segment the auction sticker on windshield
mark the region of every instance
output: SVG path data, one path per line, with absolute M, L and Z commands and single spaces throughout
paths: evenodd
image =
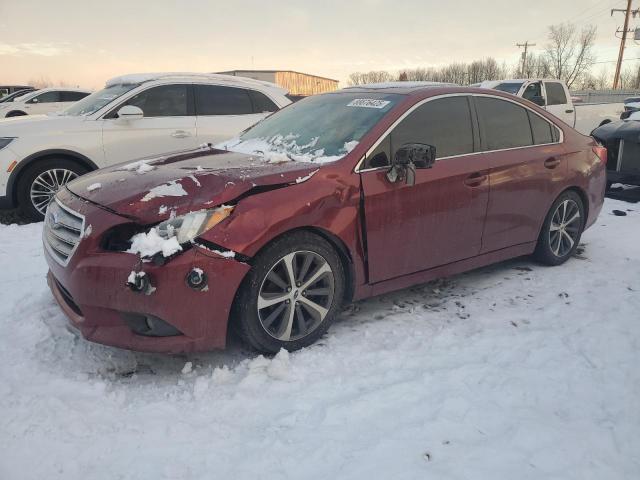
M 386 100 L 370 99 L 355 99 L 350 102 L 347 106 L 351 107 L 372 108 L 381 109 L 385 107 L 392 102 Z

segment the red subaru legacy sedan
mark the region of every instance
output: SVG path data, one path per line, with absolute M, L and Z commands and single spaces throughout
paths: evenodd
M 47 211 L 43 235 L 51 291 L 74 326 L 90 341 L 136 350 L 175 353 L 223 348 L 231 327 L 252 347 L 265 353 L 308 346 L 325 333 L 345 302 L 361 299 L 523 255 L 532 255 L 543 264 L 560 265 L 573 255 L 584 229 L 593 224 L 602 207 L 605 188 L 606 150 L 528 101 L 497 91 L 403 83 L 352 88 L 305 99 L 278 112 L 224 144 L 106 168 L 76 179 L 59 192 Z

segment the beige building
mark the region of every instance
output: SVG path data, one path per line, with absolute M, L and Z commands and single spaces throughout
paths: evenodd
M 289 90 L 289 94 L 296 96 L 306 96 L 334 91 L 338 89 L 338 81 L 333 79 L 287 70 L 233 70 L 217 73 L 246 77 L 258 80 L 271 82 Z

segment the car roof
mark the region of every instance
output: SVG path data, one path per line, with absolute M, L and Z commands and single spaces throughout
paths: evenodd
M 326 95 L 337 93 L 373 93 L 396 94 L 417 97 L 427 97 L 445 94 L 464 93 L 473 93 L 486 95 L 488 92 L 484 88 L 460 86 L 454 84 L 450 84 L 433 82 L 392 82 L 389 84 L 379 84 L 355 86 L 327 93 Z M 491 95 L 502 96 L 500 91 L 491 91 Z M 513 97 L 508 94 L 507 98 Z M 401 85 L 406 83 L 408 85 Z
M 152 73 L 140 73 L 124 75 L 112 78 L 106 82 L 105 87 L 116 85 L 141 84 L 156 81 L 189 81 L 187 82 L 202 81 L 250 88 L 274 91 L 284 95 L 288 94 L 288 90 L 270 82 L 255 80 L 250 78 L 237 76 L 211 73 L 177 72 L 154 72 Z

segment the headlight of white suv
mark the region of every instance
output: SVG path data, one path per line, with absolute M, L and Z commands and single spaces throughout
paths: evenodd
M 12 142 L 15 138 L 16 137 L 0 137 L 0 150 L 4 148 Z
M 180 245 L 189 242 L 216 225 L 228 217 L 232 212 L 235 206 L 223 205 L 214 209 L 197 211 L 169 219 L 159 224 L 155 228 L 160 237 L 167 239 L 175 237 Z

